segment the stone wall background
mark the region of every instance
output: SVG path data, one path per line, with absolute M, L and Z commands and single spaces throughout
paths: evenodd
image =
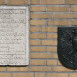
M 17 5 L 21 6 L 28 5 L 30 8 L 30 55 L 29 59 L 30 57 L 30 62 L 28 66 L 24 67 L 7 67 L 9 66 L 4 67 L 0 67 L 0 77 L 76 77 L 77 75 L 77 70 L 74 70 L 76 71 L 63 67 L 65 66 L 62 66 L 58 59 L 57 54 L 57 27 L 60 26 L 76 26 L 77 24 L 77 0 L 0 0 L 0 5 L 14 5 L 18 6 Z

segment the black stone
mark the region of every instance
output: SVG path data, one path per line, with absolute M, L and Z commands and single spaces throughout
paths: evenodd
M 77 69 L 77 27 L 58 27 L 58 49 L 57 54 L 58 52 L 58 57 L 61 63 L 66 67 L 73 69 Z

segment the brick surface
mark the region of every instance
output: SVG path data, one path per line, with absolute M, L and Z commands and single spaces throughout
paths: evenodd
M 0 77 L 11 77 L 11 73 L 0 73 Z
M 57 59 L 58 57 L 57 53 L 52 53 L 52 57 L 53 59 Z
M 29 0 L 25 0 L 25 4 L 28 5 L 29 4 Z
M 28 66 L 26 67 L 7 67 L 7 71 L 28 71 Z
M 31 66 L 30 69 L 30 71 L 38 72 L 42 72 L 51 71 L 51 67 L 49 66 Z
M 71 26 L 77 25 L 77 7 L 76 3 L 77 5 L 77 0 L 7 0 L 7 5 L 29 5 L 30 2 L 30 55 L 29 53 L 30 57 L 30 62 L 29 66 L 24 67 L 20 66 L 22 67 L 0 67 L 0 72 L 1 70 L 0 77 L 76 77 L 77 75 L 77 74 L 74 70 L 70 69 L 67 68 L 62 65 L 58 59 L 57 48 L 57 40 L 58 36 L 57 34 L 59 25 L 60 26 L 69 26 L 73 25 Z M 5 4 L 5 0 L 0 0 L 0 5 L 1 5 Z
M 13 76 L 11 77 L 34 77 L 34 73 L 13 73 Z
M 30 40 L 30 45 L 40 45 L 40 40 Z
M 71 12 L 77 12 L 77 6 L 71 6 Z
M 42 0 L 42 4 L 46 5 L 55 4 L 64 4 L 64 0 Z
M 57 45 L 57 40 L 42 40 L 42 45 Z
M 57 33 L 47 33 L 47 39 L 57 39 Z
M 46 60 L 31 60 L 30 63 L 30 65 L 46 65 Z
M 65 19 L 65 18 L 69 19 L 73 18 L 77 18 L 77 14 L 73 13 L 57 13 L 59 14 L 54 14 L 54 18 L 58 18 L 63 19 L 61 18 Z
M 29 49 L 33 52 L 45 52 L 46 47 L 32 47 Z
M 70 25 L 70 21 L 68 20 L 49 20 L 48 23 L 48 25 L 55 25 L 62 26 L 66 26 Z
M 53 66 L 53 71 L 61 72 L 65 72 L 74 71 L 72 70 L 71 70 L 62 66 Z
M 0 67 L 0 71 L 6 71 L 6 67 Z
M 28 3 L 28 0 L 7 0 L 7 5 L 24 5 Z
M 57 60 L 47 60 L 47 65 L 57 65 Z
M 32 33 L 31 35 L 30 33 L 30 38 L 33 39 L 45 39 L 46 38 L 46 34 L 44 33 Z
M 48 12 L 68 12 L 69 11 L 69 7 L 59 6 L 52 6 L 54 7 L 48 6 Z
M 47 47 L 47 52 L 56 52 L 57 51 L 57 47 Z
M 31 13 L 31 18 L 52 18 L 52 14 L 48 13 Z
M 33 25 L 46 25 L 46 20 L 31 20 L 30 24 Z
M 69 77 L 76 77 L 77 75 L 77 73 L 69 73 Z
M 57 32 L 57 29 L 59 28 L 55 27 L 42 27 L 42 32 Z
M 30 2 L 33 6 L 34 5 L 40 4 L 40 0 L 30 0 Z
M 58 59 L 58 65 L 62 65 L 62 64 Z
M 47 58 L 51 58 L 51 54 L 49 53 L 31 53 L 30 58 L 37 58 L 42 59 Z
M 47 73 L 47 77 L 68 77 L 68 73 Z
M 77 20 L 72 20 L 71 23 L 73 25 L 77 25 Z
M 30 32 L 40 32 L 40 27 L 30 27 Z
M 35 77 L 45 77 L 45 73 L 35 73 Z
M 46 10 L 46 6 L 31 6 L 30 10 L 34 12 L 45 12 Z
M 77 4 L 77 0 L 65 0 L 66 5 L 67 4 L 71 4 L 74 5 L 75 4 L 76 5 Z
M 5 0 L 0 0 L 0 5 L 1 5 L 5 4 Z

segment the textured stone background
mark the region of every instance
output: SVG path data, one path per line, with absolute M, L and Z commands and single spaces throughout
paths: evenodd
M 28 66 L 24 67 L 0 67 L 0 77 L 75 77 L 77 76 L 76 69 L 75 71 L 67 68 L 63 67 L 58 60 L 57 55 L 57 27 L 60 26 L 76 26 L 77 24 L 77 0 L 28 0 L 30 1 L 26 0 L 0 0 L 0 4 L 3 5 L 7 4 L 8 5 L 28 5 L 30 8 L 30 58 L 29 56 L 30 60 L 30 64 Z

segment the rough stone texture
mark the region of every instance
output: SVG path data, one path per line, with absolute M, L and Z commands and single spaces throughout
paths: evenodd
M 28 38 L 29 34 L 28 21 L 29 16 L 28 13 L 28 7 L 24 7 L 10 6 L 2 6 L 4 7 L 0 7 L 0 65 L 28 65 L 29 63 L 29 59 L 28 61 L 29 57 L 28 59 L 29 55 L 28 57 L 29 53 L 28 55 L 29 50 L 29 46 L 28 42 L 29 44 Z M 12 9 L 14 10 L 11 10 Z

